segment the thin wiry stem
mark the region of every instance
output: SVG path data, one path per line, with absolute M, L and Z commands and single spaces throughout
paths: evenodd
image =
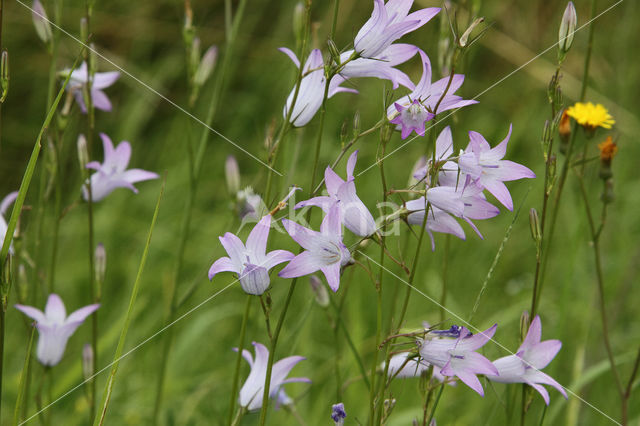
M 236 361 L 232 385 L 232 391 L 230 396 L 229 415 L 229 424 L 232 425 L 234 417 L 235 405 L 237 399 L 240 370 L 242 362 L 242 353 L 244 349 L 244 344 L 252 297 L 251 295 L 247 295 L 246 298 L 245 308 L 240 333 L 240 339 Z

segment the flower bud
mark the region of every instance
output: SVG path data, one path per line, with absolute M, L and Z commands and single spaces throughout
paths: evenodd
M 1 92 L 0 99 L 0 103 L 4 102 L 7 96 L 9 87 L 9 68 L 8 51 L 3 49 L 0 59 L 0 86 Z
M 294 8 L 293 17 L 293 29 L 295 38 L 298 43 L 300 43 L 304 37 L 305 23 L 305 7 L 302 2 L 298 2 Z
M 79 134 L 77 141 L 77 145 L 78 159 L 81 171 L 84 174 L 86 170 L 86 166 L 89 161 L 89 156 L 87 146 L 87 142 L 85 137 L 83 134 Z
M 91 380 L 94 373 L 94 353 L 92 347 L 89 343 L 86 343 L 83 348 L 82 355 L 82 363 L 83 373 L 85 381 Z
M 240 186 L 240 176 L 239 167 L 237 162 L 234 156 L 230 155 L 226 158 L 225 167 L 225 176 L 228 190 L 231 195 L 238 193 Z
M 32 18 L 35 29 L 38 36 L 44 43 L 48 43 L 52 37 L 52 32 L 51 28 L 46 12 L 44 8 L 39 0 L 34 0 L 32 7 Z
M 212 45 L 204 54 L 200 63 L 197 68 L 194 78 L 194 83 L 199 86 L 202 86 L 207 81 L 214 69 L 216 64 L 217 56 L 218 51 L 216 46 Z
M 354 115 L 353 126 L 353 136 L 355 137 L 360 134 L 361 124 L 361 119 L 359 110 L 358 109 Z
M 80 20 L 80 32 L 81 40 L 85 42 L 88 40 L 88 32 L 89 34 L 88 23 L 86 17 L 82 17 Z
M 310 275 L 309 282 L 311 287 L 314 293 L 316 301 L 318 305 L 324 308 L 328 307 L 330 302 L 328 291 L 319 278 L 315 275 Z
M 562 61 L 572 45 L 575 30 L 577 23 L 577 17 L 575 8 L 572 2 L 569 0 L 564 12 L 559 30 L 559 60 Z
M 606 140 L 598 145 L 600 152 L 600 170 L 599 175 L 601 179 L 606 180 L 613 176 L 611 166 L 612 160 L 615 156 L 618 150 L 617 144 L 612 140 L 610 135 Z
M 332 61 L 336 64 L 340 64 L 340 54 L 339 50 L 333 40 L 329 39 L 327 42 L 328 50 L 332 59 Z
M 189 56 L 189 71 L 191 75 L 195 75 L 197 69 L 198 69 L 200 61 L 200 53 L 201 47 L 200 49 L 201 43 L 199 37 L 195 37 L 192 41 L 191 46 L 189 50 L 190 55 Z
M 471 34 L 478 25 L 484 22 L 484 18 L 480 17 L 475 19 L 468 28 L 459 39 L 459 43 L 460 47 L 465 47 Z
M 530 323 L 530 316 L 529 312 L 525 310 L 522 314 L 520 318 L 520 340 L 523 341 L 527 335 L 529 329 Z
M 561 146 L 561 152 L 565 153 L 563 152 L 563 146 L 566 151 L 566 147 L 569 141 L 569 138 L 571 134 L 571 124 L 570 117 L 567 113 L 566 108 L 562 113 L 562 115 L 558 127 L 558 132 L 562 143 Z
M 107 257 L 105 248 L 103 244 L 99 243 L 96 247 L 94 254 L 94 260 L 95 278 L 97 283 L 103 283 L 105 278 L 106 270 L 106 265 Z
M 541 232 L 538 214 L 536 208 L 531 208 L 529 213 L 530 225 L 531 235 L 536 244 L 539 244 L 541 240 Z

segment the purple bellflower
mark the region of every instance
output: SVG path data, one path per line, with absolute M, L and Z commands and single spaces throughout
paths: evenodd
M 342 232 L 340 208 L 336 202 L 329 210 L 322 222 L 319 233 L 286 219 L 282 220 L 283 225 L 291 237 L 306 250 L 296 256 L 280 271 L 279 276 L 285 278 L 293 278 L 308 275 L 319 270 L 324 274 L 331 289 L 335 292 L 339 289 L 341 268 L 352 259 L 349 251 L 342 241 Z
M 374 8 L 371 17 L 361 28 L 354 39 L 354 48 L 362 57 L 371 58 L 381 53 L 395 41 L 404 35 L 421 27 L 440 12 L 440 8 L 425 8 L 409 14 L 413 0 L 390 0 L 385 4 L 383 0 L 374 0 Z
M 318 48 L 311 51 L 303 69 L 303 75 L 293 109 L 291 113 L 290 120 L 293 126 L 300 127 L 306 125 L 314 116 L 322 104 L 324 96 L 326 81 L 322 53 Z M 347 88 L 340 87 L 340 84 L 344 82 L 346 78 L 336 74 L 331 80 L 329 84 L 328 93 L 329 98 L 340 92 L 357 92 L 356 90 Z M 283 110 L 283 117 L 286 119 L 294 99 L 296 91 L 296 87 L 294 87 L 287 98 L 286 104 Z M 279 50 L 287 55 L 294 63 L 299 68 L 301 64 L 294 52 L 287 48 L 280 48 Z
M 84 321 L 88 316 L 99 308 L 100 304 L 92 304 L 79 309 L 67 316 L 64 304 L 60 297 L 56 294 L 50 294 L 46 304 L 44 313 L 38 309 L 30 306 L 18 305 L 14 307 L 36 321 L 36 327 L 39 333 L 39 338 L 37 348 L 37 356 L 39 361 L 46 366 L 53 366 L 59 363 L 63 356 L 66 346 L 68 340 L 75 331 Z
M 210 281 L 217 274 L 221 272 L 234 272 L 238 275 L 242 288 L 247 294 L 260 295 L 264 293 L 270 285 L 269 270 L 281 263 L 291 260 L 294 256 L 291 252 L 284 250 L 275 250 L 266 254 L 267 241 L 271 223 L 271 215 L 267 214 L 257 223 L 250 233 L 245 244 L 235 235 L 228 232 L 223 236 L 218 238 L 230 257 L 222 257 L 215 261 L 211 267 L 208 274 Z
M 321 207 L 325 213 L 328 213 L 332 206 L 336 204 L 339 206 L 343 224 L 352 232 L 361 237 L 366 237 L 372 235 L 376 230 L 375 220 L 367 208 L 357 195 L 355 185 L 354 171 L 357 160 L 358 151 L 355 151 L 349 158 L 347 164 L 347 181 L 342 180 L 329 166 L 325 171 L 325 184 L 329 195 L 316 197 L 296 204 L 295 209 L 308 206 L 314 206 Z
M 100 201 L 114 190 L 121 187 L 129 189 L 135 193 L 139 192 L 133 185 L 134 183 L 158 178 L 159 176 L 155 173 L 139 169 L 127 169 L 130 160 L 131 152 L 131 145 L 126 141 L 122 141 L 115 149 L 110 138 L 105 133 L 99 133 L 103 142 L 104 156 L 103 164 L 96 161 L 89 162 L 86 167 L 97 171 L 90 177 L 91 185 L 91 194 L 93 202 Z M 87 187 L 83 186 L 83 196 L 85 200 L 89 200 L 89 192 Z
M 8 225 L 5 218 L 5 214 L 10 206 L 16 199 L 18 195 L 17 190 L 8 194 L 0 203 L 0 249 L 1 249 L 8 229 Z M 13 254 L 13 245 L 11 241 L 9 248 L 9 253 Z
M 430 368 L 431 364 L 417 356 L 407 360 L 411 354 L 407 352 L 403 352 L 395 355 L 389 360 L 388 377 L 405 378 L 410 378 L 419 377 Z M 446 378 L 440 372 L 440 368 L 433 368 L 432 377 L 441 382 L 444 382 Z M 450 384 L 455 385 L 455 381 L 451 381 Z M 384 368 L 384 361 L 381 367 Z
M 444 376 L 456 376 L 464 383 L 479 394 L 484 397 L 483 387 L 475 374 L 494 375 L 499 374 L 495 366 L 486 358 L 475 351 L 486 344 L 493 336 L 497 328 L 497 324 L 483 332 L 473 335 L 464 327 L 453 326 L 450 330 L 442 331 L 433 331 L 429 334 L 435 334 L 443 337 L 426 339 L 421 343 L 420 354 L 424 360 L 436 366 L 441 368 L 440 373 Z
M 340 61 L 345 64 L 340 71 L 339 75 L 346 78 L 361 77 L 376 77 L 382 79 L 386 79 L 392 82 L 394 91 L 401 85 L 411 90 L 415 89 L 415 85 L 405 73 L 392 67 L 410 60 L 417 53 L 419 49 L 415 46 L 407 44 L 395 44 L 388 47 L 373 58 L 360 58 L 349 60 L 354 55 L 354 50 L 350 50 L 345 52 L 340 55 Z
M 332 411 L 331 418 L 334 422 L 336 426 L 343 426 L 344 424 L 345 419 L 347 416 L 343 403 L 340 403 L 332 405 Z
M 114 84 L 116 80 L 120 77 L 120 73 L 116 71 L 111 72 L 97 73 L 93 74 L 92 85 L 90 90 L 90 94 L 94 108 L 106 111 L 111 111 L 112 107 L 110 100 L 102 90 Z M 70 79 L 66 89 L 72 93 L 82 112 L 86 114 L 87 109 L 83 95 L 83 89 L 89 82 L 89 70 L 85 61 L 76 70 L 72 71 Z M 67 69 L 61 72 L 66 76 L 71 70 Z
M 505 139 L 492 149 L 489 144 L 481 134 L 473 131 L 469 132 L 470 141 L 468 147 L 460 157 L 458 163 L 462 171 L 470 176 L 479 187 L 486 189 L 501 203 L 509 210 L 513 210 L 513 202 L 510 194 L 504 182 L 525 178 L 535 178 L 535 174 L 528 168 L 520 164 L 507 160 L 502 160 L 506 153 L 507 146 L 512 130 L 511 124 Z
M 492 362 L 499 372 L 499 376 L 487 376 L 490 380 L 502 383 L 525 383 L 531 386 L 542 395 L 547 406 L 550 402 L 549 394 L 542 384 L 552 385 L 567 399 L 567 394 L 562 386 L 550 376 L 540 371 L 551 362 L 561 348 L 562 344 L 559 340 L 551 340 L 541 341 L 541 322 L 539 316 L 536 316 L 531 324 L 526 337 L 516 354 L 503 357 Z
M 261 409 L 263 402 L 263 396 L 269 353 L 268 349 L 263 345 L 256 342 L 252 342 L 255 349 L 255 360 L 248 350 L 244 349 L 241 354 L 249 364 L 251 368 L 249 376 L 241 388 L 239 395 L 239 404 L 250 411 Z M 310 383 L 311 381 L 307 378 L 291 378 L 287 379 L 287 375 L 294 368 L 296 364 L 306 358 L 299 356 L 292 356 L 273 363 L 271 379 L 269 386 L 269 398 L 275 398 L 281 389 L 281 386 L 287 383 L 298 382 Z
M 464 75 L 456 74 L 452 77 L 450 86 L 448 76 L 433 83 L 431 82 L 432 74 L 430 60 L 424 51 L 419 50 L 423 65 L 423 74 L 420 81 L 412 93 L 401 98 L 388 108 L 387 115 L 390 122 L 397 125 L 397 129 L 401 131 L 402 140 L 408 137 L 413 130 L 420 136 L 424 136 L 425 130 L 425 123 L 431 120 L 438 113 L 448 110 L 462 107 L 477 103 L 475 100 L 465 100 L 461 97 L 453 94 L 459 89 L 464 81 Z

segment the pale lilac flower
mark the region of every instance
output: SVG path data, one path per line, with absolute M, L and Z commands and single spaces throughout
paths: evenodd
M 8 194 L 0 203 L 0 248 L 1 250 L 8 228 L 8 224 L 5 218 L 5 214 L 11 204 L 15 201 L 18 196 L 18 192 L 15 191 Z M 9 253 L 13 255 L 13 245 L 11 241 L 9 248 Z
M 498 375 L 498 369 L 486 358 L 475 351 L 486 344 L 494 336 L 497 324 L 483 332 L 473 335 L 464 327 L 453 326 L 449 331 L 433 331 L 429 333 L 440 337 L 423 340 L 420 349 L 420 354 L 424 360 L 436 366 L 441 368 L 440 373 L 444 376 L 456 376 L 464 383 L 482 396 L 484 396 L 483 388 L 476 374 L 493 375 Z
M 397 89 L 401 85 L 411 90 L 415 89 L 415 85 L 405 73 L 392 67 L 410 60 L 417 53 L 419 49 L 415 46 L 407 44 L 395 44 L 388 47 L 373 58 L 360 58 L 349 60 L 354 54 L 354 50 L 350 50 L 345 52 L 340 55 L 340 61 L 345 64 L 340 71 L 339 75 L 346 78 L 363 77 L 375 77 L 390 80 L 393 85 L 393 89 Z
M 242 355 L 249 364 L 251 368 L 250 374 L 241 388 L 239 396 L 239 402 L 241 406 L 251 411 L 262 408 L 264 387 L 269 354 L 268 349 L 263 345 L 256 342 L 252 342 L 255 349 L 255 360 L 247 349 L 243 350 Z M 307 378 L 291 378 L 287 379 L 287 376 L 294 366 L 306 358 L 299 356 L 291 356 L 274 363 L 272 369 L 272 373 L 269 388 L 269 397 L 274 398 L 284 384 L 295 382 L 301 382 L 310 383 L 311 381 Z
M 451 234 L 463 240 L 467 239 L 466 238 L 464 231 L 459 223 L 446 211 L 431 204 L 429 205 L 428 216 L 426 222 L 425 229 L 430 238 L 431 242 L 432 251 L 435 250 L 435 241 L 432 232 L 445 233 Z M 424 196 L 420 198 L 406 202 L 406 207 L 410 212 L 407 219 L 409 224 L 414 225 L 422 225 L 424 221 L 425 207 L 425 201 Z M 428 190 L 438 189 L 438 187 Z M 462 211 L 464 211 L 462 206 Z
M 14 307 L 36 321 L 36 327 L 39 333 L 39 338 L 37 348 L 37 356 L 39 361 L 46 366 L 53 366 L 59 363 L 64 353 L 66 346 L 68 340 L 75 331 L 84 321 L 88 316 L 99 308 L 100 304 L 92 304 L 79 309 L 67 316 L 64 304 L 57 294 L 50 294 L 45 309 L 44 313 L 38 309 L 30 306 L 18 305 Z
M 331 418 L 334 422 L 336 426 L 343 426 L 344 424 L 345 419 L 347 416 L 343 403 L 340 403 L 332 405 L 332 411 Z
M 51 40 L 52 36 L 52 32 L 51 28 L 50 23 L 45 10 L 43 6 L 39 0 L 34 0 L 32 7 L 32 18 L 36 32 L 38 36 L 43 42 L 47 43 Z
M 431 84 L 432 73 L 430 60 L 424 51 L 419 50 L 423 65 L 423 74 L 420 81 L 411 94 L 405 96 L 397 100 L 387 109 L 387 115 L 390 122 L 397 125 L 397 129 L 401 131 L 403 140 L 414 130 L 418 135 L 424 136 L 425 124 L 439 113 L 448 110 L 462 107 L 477 103 L 475 100 L 465 100 L 454 94 L 461 86 L 464 81 L 464 75 L 456 74 L 452 77 L 450 86 L 449 81 L 450 77 L 443 78 Z
M 370 18 L 362 27 L 357 34 L 354 40 L 354 48 L 362 57 L 369 58 L 374 57 L 383 51 L 395 41 L 404 35 L 419 28 L 435 16 L 440 10 L 440 8 L 425 8 L 409 14 L 413 0 L 389 0 L 386 4 L 381 0 L 374 0 L 374 9 Z
M 405 352 L 394 355 L 389 361 L 388 376 L 390 377 L 403 378 L 410 378 L 419 377 L 431 367 L 431 364 L 418 356 L 410 358 L 410 353 Z M 434 368 L 431 376 L 442 383 L 446 378 L 440 373 L 440 368 Z M 383 361 L 381 368 L 385 368 L 385 364 Z M 456 385 L 453 381 L 449 384 Z
M 549 395 L 547 391 L 541 384 L 545 384 L 553 386 L 567 399 L 567 394 L 562 386 L 551 377 L 540 371 L 551 362 L 561 348 L 562 344 L 559 340 L 549 340 L 541 342 L 541 321 L 537 315 L 532 322 L 526 337 L 516 354 L 503 357 L 492 362 L 499 372 L 499 376 L 487 377 L 493 381 L 503 383 L 525 383 L 531 386 L 541 394 L 546 404 L 549 405 Z
M 121 74 L 115 70 L 111 72 L 95 73 L 92 80 L 92 86 L 90 90 L 90 94 L 94 108 L 106 111 L 111 111 L 112 107 L 110 100 L 102 90 L 114 84 Z M 89 83 L 89 72 L 86 62 L 83 62 L 78 68 L 73 71 L 66 89 L 72 93 L 82 112 L 87 114 L 87 109 L 83 94 L 83 88 Z M 70 68 L 61 72 L 66 76 L 70 72 Z
M 325 213 L 328 213 L 332 206 L 336 203 L 339 207 L 343 224 L 352 232 L 361 237 L 366 237 L 372 235 L 376 230 L 375 220 L 367 208 L 357 195 L 355 185 L 354 171 L 357 160 L 358 151 L 355 151 L 349 158 L 347 164 L 347 181 L 343 180 L 333 171 L 331 167 L 327 167 L 325 171 L 325 184 L 329 195 L 316 197 L 296 204 L 295 209 L 308 206 L 316 206 L 322 208 Z
M 238 192 L 236 197 L 237 199 L 238 212 L 240 220 L 242 221 L 243 225 L 248 222 L 258 222 L 263 216 L 269 212 L 267 207 L 259 194 L 255 194 L 252 187 L 246 187 L 246 188 Z
M 300 127 L 306 125 L 314 116 L 322 104 L 325 92 L 326 80 L 322 53 L 318 48 L 311 51 L 303 69 L 303 77 L 300 83 L 296 100 L 291 113 L 290 120 L 293 126 Z M 353 89 L 345 88 L 339 86 L 347 79 L 339 75 L 335 75 L 330 81 L 327 96 L 330 98 L 337 93 L 342 92 L 358 92 Z M 295 96 L 296 88 L 294 86 L 287 99 L 286 104 L 283 110 L 283 117 L 287 118 Z M 279 50 L 287 55 L 299 69 L 301 63 L 294 52 L 287 48 L 280 48 Z
M 289 235 L 306 250 L 296 256 L 280 271 L 279 276 L 285 278 L 293 278 L 308 275 L 319 270 L 324 274 L 331 289 L 335 292 L 339 289 L 341 267 L 345 265 L 352 259 L 349 251 L 342 241 L 342 233 L 340 207 L 335 203 L 329 210 L 322 222 L 319 233 L 284 218 L 282 222 Z
M 272 398 L 275 399 L 275 403 L 274 408 L 275 410 L 279 410 L 281 407 L 285 407 L 290 406 L 294 404 L 294 400 L 286 394 L 285 390 L 281 387 L 275 393 L 275 397 Z
M 450 126 L 446 126 L 437 137 L 435 145 L 435 159 L 436 163 L 445 163 L 439 169 L 438 184 L 442 186 L 457 186 L 457 182 L 459 176 L 457 163 L 451 161 L 447 161 L 453 154 L 453 143 L 452 134 Z M 429 158 L 422 157 L 421 162 L 417 163 L 415 169 L 412 174 L 413 178 L 419 181 L 424 181 L 427 185 L 431 185 L 430 177 L 428 173 L 433 166 L 433 159 L 430 155 Z
M 474 180 L 479 187 L 486 189 L 508 209 L 513 211 L 513 202 L 510 194 L 503 182 L 526 178 L 535 178 L 535 174 L 528 168 L 520 164 L 506 160 L 502 160 L 506 153 L 507 146 L 512 130 L 511 124 L 505 139 L 492 149 L 489 144 L 481 134 L 473 131 L 469 132 L 470 141 L 468 146 L 458 161 L 459 167 Z
M 93 203 L 99 201 L 108 195 L 114 190 L 118 188 L 127 188 L 136 193 L 139 191 L 133 186 L 134 183 L 158 178 L 159 176 L 155 173 L 139 169 L 127 169 L 130 160 L 131 152 L 131 145 L 126 141 L 122 141 L 115 149 L 110 138 L 105 133 L 99 133 L 103 143 L 104 155 L 103 164 L 96 161 L 89 162 L 86 167 L 97 171 L 90 177 L 91 187 L 91 194 Z M 89 200 L 89 192 L 86 186 L 82 186 L 84 200 Z
M 211 267 L 208 274 L 210 281 L 217 274 L 221 272 L 234 272 L 238 275 L 242 288 L 247 294 L 260 295 L 264 293 L 270 285 L 269 270 L 281 263 L 291 260 L 294 256 L 291 252 L 284 250 L 277 250 L 266 253 L 267 241 L 271 223 L 271 215 L 265 215 L 255 226 L 250 233 L 245 244 L 235 235 L 228 232 L 223 236 L 218 238 L 230 257 L 222 257 L 215 261 Z

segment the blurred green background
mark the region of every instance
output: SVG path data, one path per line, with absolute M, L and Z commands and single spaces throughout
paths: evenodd
M 599 132 L 589 145 L 591 155 L 607 133 L 618 139 L 619 154 L 614 163 L 616 201 L 609 209 L 602 245 L 611 338 L 624 378 L 628 377 L 640 337 L 637 306 L 640 253 L 639 119 L 640 59 L 634 54 L 640 30 L 638 2 L 624 1 L 597 20 L 587 100 L 603 103 L 617 121 L 612 132 Z M 473 45 L 463 59 L 464 85 L 459 93 L 468 99 L 499 82 L 479 98 L 480 104 L 461 110 L 446 121 L 453 126 L 456 150 L 467 145 L 466 131 L 478 130 L 494 145 L 506 135 L 510 122 L 514 127 L 507 158 L 525 164 L 542 177 L 544 166 L 540 146 L 543 124 L 550 114 L 545 89 L 555 67 L 555 48 L 499 83 L 502 78 L 557 41 L 557 30 L 566 2 L 482 0 L 479 12 L 491 25 L 483 38 Z M 126 347 L 132 348 L 163 327 L 188 183 L 187 137 L 200 138 L 202 126 L 125 74 L 107 93 L 113 103 L 113 113 L 96 112 L 96 130 L 133 144 L 132 166 L 167 174 L 166 190 Z M 583 205 L 571 174 L 566 188 L 540 308 L 544 339 L 562 339 L 563 349 L 544 371 L 611 417 L 619 418 L 619 401 L 606 360 L 598 311 L 593 259 Z M 272 122 L 280 123 L 283 102 L 293 84 L 296 69 L 276 48 L 295 45 L 291 22 L 295 0 L 249 0 L 218 109 L 211 126 L 260 158 L 266 158 L 264 139 Z M 245 295 L 236 284 L 174 325 L 161 424 L 225 424 L 231 381 Z M 159 0 L 143 2 L 95 1 L 92 41 L 102 54 L 179 105 L 187 106 L 188 93 L 182 40 L 183 2 Z M 293 375 L 311 377 L 314 385 L 289 384 L 286 391 L 296 399 L 296 409 L 308 425 L 327 424 L 336 392 L 333 356 L 339 353 L 342 378 L 349 382 L 344 394 L 348 425 L 367 421 L 368 393 L 342 334 L 336 351 L 332 328 L 323 309 L 316 304 L 306 277 L 299 281 L 278 347 L 277 359 L 294 354 L 308 357 L 293 370 Z M 50 56 L 34 31 L 30 11 L 16 1 L 7 0 L 4 11 L 3 46 L 9 51 L 11 68 L 10 94 L 2 107 L 2 137 L 0 151 L 0 196 L 17 189 L 45 113 Z M 177 314 L 182 315 L 233 280 L 231 274 L 218 275 L 211 284 L 205 277 L 210 264 L 224 253 L 217 237 L 240 226 L 224 183 L 225 156 L 236 155 L 244 184 L 263 192 L 267 169 L 214 134 L 209 135 L 185 259 L 177 290 L 180 298 L 194 282 L 197 289 Z M 96 242 L 103 242 L 109 255 L 100 316 L 99 368 L 112 360 L 161 182 L 138 183 L 139 195 L 120 189 L 95 206 Z M 509 183 L 516 209 L 521 209 L 473 321 L 480 330 L 498 322 L 497 341 L 514 351 L 519 343 L 519 317 L 530 304 L 535 255 L 527 214 L 531 207 L 541 208 L 542 178 Z M 73 206 L 61 221 L 54 285 L 70 311 L 89 303 L 86 209 L 81 201 L 75 138 L 85 128 L 84 119 L 75 108 L 65 131 L 62 155 L 63 207 Z M 467 242 L 450 238 L 447 307 L 466 320 L 515 213 L 503 209 L 499 217 L 479 223 L 484 242 L 466 226 Z M 159 335 L 122 360 L 106 424 L 150 424 L 163 341 Z M 445 389 L 435 417 L 440 425 L 507 424 L 506 401 L 521 387 L 484 382 L 486 393 L 484 400 L 464 385 Z M 340 94 L 329 100 L 320 163 L 322 169 L 338 155 L 340 128 L 359 110 L 363 129 L 373 125 L 381 114 L 388 81 L 355 79 L 360 95 Z M 375 344 L 375 289 L 361 268 L 347 271 L 337 298 L 347 291 L 343 318 L 368 367 Z M 308 190 L 318 123 L 317 116 L 308 126 L 290 133 L 275 167 L 286 175 L 274 181 L 280 197 L 291 183 Z M 27 322 L 18 311 L 8 308 L 2 422 L 9 425 L 28 340 Z M 81 350 L 91 336 L 88 322 L 70 340 L 63 361 L 52 370 L 54 399 L 82 381 Z M 611 421 L 573 397 L 566 401 L 553 389 L 545 424 L 609 425 Z M 49 200 L 37 268 L 27 265 L 27 296 L 42 308 L 47 295 L 42 291 L 50 270 L 53 222 L 53 197 Z M 193 0 L 194 24 L 205 48 L 216 43 L 224 56 L 224 2 Z M 440 299 L 445 237 L 437 234 L 435 253 L 424 246 L 415 285 L 432 298 Z M 562 85 L 567 105 L 578 99 L 588 33 L 586 28 L 578 33 L 563 69 Z M 397 380 L 391 388 L 398 403 L 388 424 L 405 425 L 422 414 L 418 380 Z M 371 13 L 372 1 L 341 1 L 335 42 L 345 48 Z M 384 161 L 390 187 L 403 188 L 413 163 L 427 148 L 428 138 L 416 140 Z M 53 425 L 85 424 L 88 414 L 83 387 L 51 407 Z M 405 325 L 410 328 L 439 321 L 439 307 L 414 292 Z M 435 66 L 440 22 L 437 18 L 403 40 L 425 49 Z M 330 27 L 333 1 L 317 1 L 313 3 L 314 45 L 323 48 Z M 372 211 L 382 192 L 378 170 L 374 167 L 357 179 L 358 193 Z M 61 27 L 77 37 L 85 2 L 64 1 Z M 258 300 L 253 303 L 247 341 L 268 342 Z M 377 134 L 358 141 L 360 171 L 376 161 Z M 70 67 L 81 46 L 63 33 L 57 69 Z M 289 283 L 272 273 L 273 322 L 279 314 Z M 49 156 L 45 147 L 25 205 L 34 205 Z M 392 294 L 406 286 L 388 274 L 384 276 L 385 325 L 388 319 Z M 587 180 L 593 206 L 598 206 L 601 187 L 596 167 L 590 167 Z M 408 238 L 407 262 L 411 262 L 416 241 L 403 225 L 401 237 L 388 240 L 393 249 Z M 23 241 L 28 250 L 32 247 L 33 211 L 23 212 Z M 204 119 L 214 83 L 207 83 L 193 114 Z M 535 394 L 527 424 L 538 424 L 545 403 Z M 284 410 L 270 411 L 270 424 L 295 424 L 294 418 Z M 270 246 L 298 250 L 289 237 L 272 232 Z M 629 402 L 632 424 L 640 424 L 640 394 L 636 391 Z M 590 1 L 576 0 L 579 26 L 588 20 Z M 417 82 L 422 65 L 415 59 L 401 67 Z M 491 342 L 482 350 L 491 360 L 507 354 Z M 415 7 L 440 6 L 438 2 L 417 0 Z M 43 370 L 34 363 L 33 389 Z M 242 424 L 257 424 L 258 415 L 247 415 Z M 100 398 L 107 372 L 97 377 Z M 600 0 L 597 9 L 603 11 L 615 2 Z M 377 259 L 378 249 L 373 244 L 365 251 Z M 402 142 L 397 134 L 389 144 L 392 150 Z M 100 72 L 114 67 L 98 60 Z M 52 17 L 53 2 L 42 3 Z M 95 154 L 100 160 L 103 149 L 96 143 Z M 402 271 L 388 261 L 389 268 L 402 276 Z M 31 397 L 28 413 L 36 411 Z M 344 176 L 344 162 L 336 170 Z M 243 364 L 242 381 L 249 372 Z

